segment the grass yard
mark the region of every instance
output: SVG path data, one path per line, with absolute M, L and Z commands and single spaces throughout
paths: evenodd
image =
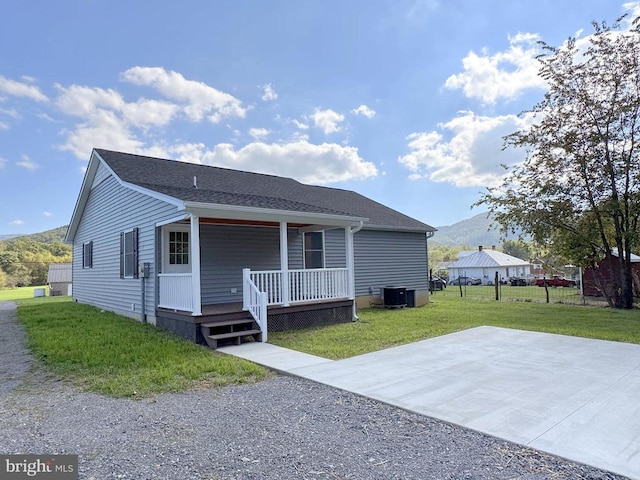
M 4 288 L 0 288 L 0 301 L 11 301 L 15 300 L 33 298 L 34 296 L 34 289 L 39 288 L 44 288 L 46 293 L 49 291 L 47 286 L 36 287 L 32 286 L 30 287 Z
M 115 397 L 140 398 L 163 392 L 177 392 L 189 389 L 253 382 L 266 378 L 269 374 L 267 370 L 250 362 L 218 353 L 148 325 L 85 305 L 73 303 L 69 297 L 46 297 L 19 301 L 18 318 L 25 325 L 29 340 L 29 345 L 34 355 L 67 381 L 90 391 Z
M 631 311 L 622 311 L 599 307 L 591 307 L 553 303 L 521 302 L 501 302 L 463 298 L 445 295 L 434 295 L 431 304 L 423 307 L 398 310 L 374 309 L 361 310 L 359 322 L 284 332 L 269 332 L 270 343 L 331 359 L 340 359 L 478 326 L 486 325 L 633 343 L 640 343 L 640 311 L 636 309 Z

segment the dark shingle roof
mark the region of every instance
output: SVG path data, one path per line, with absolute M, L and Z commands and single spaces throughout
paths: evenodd
M 96 149 L 99 155 L 117 175 L 123 181 L 185 201 L 305 212 L 364 217 L 369 219 L 366 225 L 433 232 L 434 228 L 352 191 L 304 184 L 290 178 L 255 173 L 118 152 Z M 193 187 L 193 177 L 197 177 L 197 189 Z

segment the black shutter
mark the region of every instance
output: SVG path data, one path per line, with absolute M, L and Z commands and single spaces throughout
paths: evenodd
M 139 278 L 138 257 L 138 236 L 139 229 L 134 227 L 133 232 L 133 278 Z
M 93 267 L 93 241 L 90 241 L 89 244 L 89 252 L 88 267 L 91 268 Z
M 86 264 L 85 255 L 85 250 L 86 248 L 84 243 L 82 246 L 82 268 L 84 269 Z
M 124 245 L 125 239 L 124 232 L 121 232 L 120 235 L 120 278 L 124 278 Z

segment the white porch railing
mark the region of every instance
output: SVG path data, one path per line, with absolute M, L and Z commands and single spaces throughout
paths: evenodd
M 288 271 L 289 277 L 290 296 L 288 301 L 292 304 L 301 302 L 329 300 L 344 298 L 349 296 L 348 289 L 348 270 L 345 268 L 335 268 L 333 269 L 316 269 L 292 270 Z
M 266 292 L 262 292 L 250 277 L 249 269 L 243 269 L 243 309 L 248 311 L 253 317 L 260 328 L 262 333 L 261 336 L 262 342 L 267 342 L 268 329 L 267 328 L 267 302 L 268 296 Z
M 344 268 L 330 268 L 326 269 L 310 269 L 288 270 L 288 277 L 289 293 L 288 298 L 284 299 L 283 275 L 282 271 L 248 271 L 248 276 L 260 291 L 267 294 L 267 305 L 292 304 L 304 302 L 340 299 L 349 297 L 348 269 Z
M 159 274 L 159 307 L 191 312 L 193 311 L 193 290 L 192 277 L 191 273 L 186 273 L 182 274 Z

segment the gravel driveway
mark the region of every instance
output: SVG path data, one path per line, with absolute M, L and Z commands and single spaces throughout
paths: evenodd
M 257 384 L 161 395 L 141 400 L 114 399 L 82 392 L 60 381 L 34 360 L 24 348 L 25 333 L 17 322 L 13 305 L 0 302 L 0 454 L 79 454 L 80 479 L 471 479 L 618 479 L 622 477 L 561 459 L 450 424 L 408 412 L 359 396 L 301 379 L 277 375 Z

